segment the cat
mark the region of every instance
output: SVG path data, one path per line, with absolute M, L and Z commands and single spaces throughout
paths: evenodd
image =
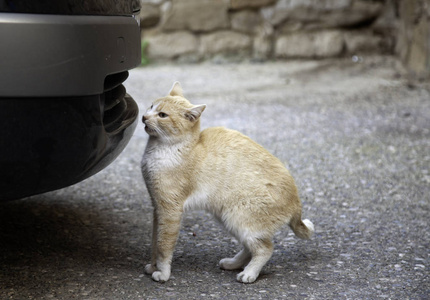
M 241 133 L 221 127 L 210 128 L 200 131 L 200 117 L 207 105 L 193 105 L 184 97 L 181 85 L 176 81 L 167 96 L 156 100 L 144 114 L 142 120 L 149 138 L 142 160 L 142 173 L 154 207 L 151 255 L 151 263 L 145 266 L 145 273 L 152 275 L 152 280 L 164 282 L 170 278 L 172 257 L 180 228 L 183 211 L 189 209 L 203 209 L 211 212 L 242 245 L 244 249 L 232 258 L 223 258 L 218 265 L 224 270 L 234 270 L 244 268 L 237 276 L 238 282 L 251 283 L 257 279 L 262 268 L 271 257 L 273 250 L 272 238 L 275 232 L 283 225 L 287 223 L 299 238 L 310 239 L 315 227 L 311 221 L 301 219 L 301 204 L 293 178 L 281 162 L 260 145 Z

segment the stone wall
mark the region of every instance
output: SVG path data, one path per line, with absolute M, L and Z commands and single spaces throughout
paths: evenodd
M 393 24 L 394 12 L 393 0 L 230 0 L 141 0 L 142 4 L 141 22 L 143 39 L 148 42 L 146 53 L 149 59 L 171 59 L 188 62 L 197 62 L 205 59 L 246 58 L 261 60 L 280 58 L 323 58 L 350 55 L 358 56 L 367 53 L 392 53 L 395 45 Z
M 417 79 L 428 78 L 430 77 L 430 0 L 402 0 L 398 2 L 398 13 L 400 21 L 399 23 L 398 38 L 396 46 L 396 51 L 404 63 L 407 68 L 411 71 L 411 75 Z

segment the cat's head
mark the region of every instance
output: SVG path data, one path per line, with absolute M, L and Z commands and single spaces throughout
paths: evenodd
M 151 136 L 158 137 L 169 140 L 174 141 L 182 136 L 196 131 L 200 132 L 200 116 L 206 107 L 206 105 L 194 105 L 184 98 L 182 89 L 179 82 L 175 82 L 171 90 L 167 96 L 156 100 L 152 104 L 145 113 L 142 120 L 145 125 L 146 132 Z

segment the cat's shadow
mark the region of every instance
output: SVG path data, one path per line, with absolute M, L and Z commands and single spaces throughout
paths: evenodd
M 53 193 L 27 199 L 0 203 L 0 282 L 4 282 L 3 288 L 14 286 L 46 286 L 50 280 L 76 282 L 79 274 L 93 270 L 97 272 L 106 272 L 105 277 L 130 274 L 142 276 L 144 265 L 149 261 L 151 226 L 150 208 L 138 208 L 126 209 L 94 204 L 84 199 L 73 199 L 69 201 Z M 184 271 L 199 275 L 214 276 L 235 282 L 235 277 L 239 271 L 221 271 L 217 263 L 220 258 L 233 256 L 239 248 L 232 239 L 218 223 L 212 221 L 212 217 L 204 213 L 195 213 L 186 215 L 174 256 L 173 272 L 176 277 Z M 299 253 L 290 249 L 287 256 L 289 258 L 285 263 L 281 262 L 283 255 L 275 255 L 273 261 L 262 271 L 260 279 L 276 277 L 277 268 L 275 265 L 282 264 L 287 274 L 292 266 L 290 261 L 301 260 Z M 72 270 L 75 274 L 70 277 L 65 276 Z M 50 271 L 53 279 L 45 278 Z M 145 276 L 146 280 L 151 283 L 150 276 Z

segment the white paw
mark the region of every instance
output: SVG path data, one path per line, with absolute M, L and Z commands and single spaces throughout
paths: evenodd
M 152 273 L 152 278 L 154 281 L 161 282 L 165 282 L 169 279 L 170 275 L 166 274 L 164 274 L 160 271 L 156 271 Z
M 148 264 L 146 265 L 144 270 L 146 274 L 151 275 L 156 271 L 156 269 L 152 264 Z
M 314 230 L 314 226 L 313 224 L 310 220 L 306 219 L 302 221 L 304 223 L 311 233 L 310 236 L 312 236 L 312 233 L 313 235 L 315 228 Z
M 237 277 L 237 281 L 244 283 L 252 283 L 257 279 L 258 275 L 252 274 L 246 273 L 248 272 L 242 271 L 244 272 L 239 273 Z
M 219 263 L 220 268 L 226 270 L 233 270 L 235 269 L 234 260 L 230 258 L 223 258 L 225 259 L 221 259 Z

